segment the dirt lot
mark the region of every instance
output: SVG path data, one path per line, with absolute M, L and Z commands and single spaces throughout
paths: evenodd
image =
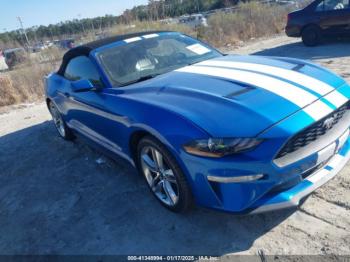
M 41 103 L 0 109 L 0 186 L 0 254 L 185 254 L 201 254 L 222 255 L 234 253 L 245 254 L 257 254 L 260 249 L 266 254 L 350 254 L 350 164 L 331 181 L 311 195 L 297 211 L 290 210 L 244 217 L 198 208 L 186 215 L 178 215 L 167 211 L 158 204 L 148 191 L 143 180 L 129 164 L 109 160 L 87 146 L 80 140 L 73 143 L 63 141 L 57 135 L 45 106 Z M 274 38 L 251 43 L 234 51 L 236 53 L 254 53 L 262 55 L 290 56 L 313 60 L 335 71 L 350 81 L 350 42 L 330 43 L 314 48 L 306 48 L 296 40 L 279 36 Z

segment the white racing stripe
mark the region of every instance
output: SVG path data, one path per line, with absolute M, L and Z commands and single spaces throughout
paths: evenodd
M 124 40 L 124 42 L 129 43 L 139 41 L 143 39 L 140 37 L 132 37 L 134 38 L 129 38 Z
M 330 107 L 326 106 L 325 103 L 320 100 L 317 100 L 317 101 L 308 106 L 303 109 L 306 113 L 313 117 L 316 122 L 329 114 L 333 111 Z M 323 108 L 322 109 L 322 110 L 319 109 Z
M 148 34 L 146 35 L 141 36 L 146 39 L 159 37 L 159 34 Z
M 324 99 L 328 100 L 330 102 L 338 108 L 346 103 L 349 100 L 346 97 L 337 91 L 334 91 L 324 96 Z
M 238 69 L 252 70 L 253 71 L 272 75 L 278 77 L 280 77 L 298 84 L 303 86 L 323 96 L 328 93 L 333 92 L 325 98 L 338 108 L 342 105 L 347 102 L 347 98 L 337 91 L 331 86 L 317 79 L 301 73 L 295 71 L 272 66 L 266 65 L 249 63 L 245 62 L 223 61 L 210 60 L 199 63 L 198 65 L 214 66 L 221 67 L 226 67 Z
M 320 116 L 325 116 L 333 110 L 321 101 L 311 104 L 312 102 L 316 101 L 318 97 L 308 92 L 303 89 L 273 77 L 268 76 L 256 73 L 232 69 L 219 68 L 215 67 L 191 66 L 182 68 L 178 69 L 175 71 L 189 73 L 206 75 L 225 78 L 245 83 L 262 88 L 284 98 L 298 106 L 302 108 L 310 104 L 310 109 L 307 107 L 305 112 L 309 114 L 309 116 L 316 120 L 320 119 Z

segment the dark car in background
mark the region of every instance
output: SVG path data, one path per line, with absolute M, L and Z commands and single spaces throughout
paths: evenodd
M 28 60 L 28 55 L 24 48 L 15 48 L 13 49 L 8 49 L 4 51 L 4 53 L 5 61 L 10 70 L 17 65 L 23 63 Z
M 301 37 L 303 42 L 307 46 L 314 46 L 321 42 L 323 37 L 345 37 L 350 36 L 350 0 L 316 0 L 306 7 L 304 9 L 293 12 L 288 15 L 288 20 L 286 28 L 286 34 L 291 37 Z
M 73 39 L 63 39 L 65 40 L 60 40 L 58 44 L 59 47 L 63 49 L 73 49 L 71 48 L 75 47 L 75 40 Z

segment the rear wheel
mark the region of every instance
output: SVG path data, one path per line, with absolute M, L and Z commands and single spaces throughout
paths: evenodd
M 74 136 L 72 132 L 68 127 L 64 121 L 61 114 L 58 110 L 56 106 L 51 102 L 49 104 L 49 110 L 53 119 L 54 124 L 60 136 L 66 140 L 73 140 L 74 138 Z
M 152 137 L 147 136 L 140 141 L 137 152 L 137 157 L 138 165 L 142 174 L 143 174 L 150 189 L 153 194 L 162 205 L 174 212 L 184 212 L 192 207 L 193 201 L 190 189 L 185 177 L 175 159 L 161 143 Z
M 320 43 L 321 39 L 321 34 L 320 29 L 316 26 L 309 26 L 302 30 L 302 40 L 305 46 L 315 46 Z

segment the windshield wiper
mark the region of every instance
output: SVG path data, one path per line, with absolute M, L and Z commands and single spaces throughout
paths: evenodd
M 185 65 L 190 66 L 201 62 L 203 61 L 196 61 L 188 63 Z
M 122 85 L 123 86 L 124 86 L 137 83 L 147 80 L 154 78 L 157 76 L 161 75 L 159 74 L 150 74 L 152 75 L 148 75 L 142 76 L 134 80 Z

